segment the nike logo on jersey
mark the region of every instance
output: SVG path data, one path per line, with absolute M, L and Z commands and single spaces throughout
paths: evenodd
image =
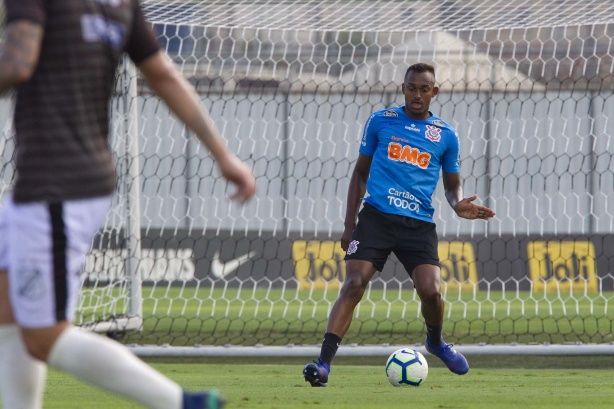
M 219 251 L 216 251 L 211 262 L 211 274 L 216 278 L 225 278 L 239 268 L 240 266 L 248 261 L 256 255 L 256 252 L 254 251 L 239 257 L 229 260 L 225 262 L 221 262 L 219 255 Z

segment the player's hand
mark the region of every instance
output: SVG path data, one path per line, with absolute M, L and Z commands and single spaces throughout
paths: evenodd
M 477 195 L 474 195 L 468 198 L 465 198 L 458 202 L 454 209 L 457 215 L 463 218 L 472 220 L 477 219 L 482 219 L 486 220 L 491 218 L 495 216 L 495 212 L 490 208 L 472 203 L 473 201 L 477 199 Z
M 347 251 L 350 242 L 352 237 L 353 233 L 355 227 L 348 227 L 346 226 L 342 235 L 341 240 L 341 246 L 344 251 Z
M 230 154 L 218 162 L 223 177 L 235 185 L 237 189 L 230 197 L 231 200 L 236 200 L 243 204 L 253 197 L 255 193 L 256 185 L 255 179 L 250 168 L 240 161 L 236 156 Z

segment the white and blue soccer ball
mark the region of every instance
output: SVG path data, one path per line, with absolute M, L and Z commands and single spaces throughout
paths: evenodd
M 386 374 L 389 381 L 393 386 L 412 386 L 416 387 L 421 385 L 426 379 L 428 375 L 428 365 L 426 360 L 422 353 L 410 348 L 402 348 L 391 354 L 386 363 Z

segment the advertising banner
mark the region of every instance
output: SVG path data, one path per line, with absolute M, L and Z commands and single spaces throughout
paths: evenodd
M 346 276 L 344 254 L 339 241 L 329 238 L 299 236 L 281 237 L 272 233 L 234 234 L 227 232 L 197 234 L 186 231 L 149 230 L 142 231 L 142 243 L 139 271 L 145 284 L 163 281 L 189 285 L 203 279 L 228 281 L 228 285 L 236 285 L 247 280 L 258 282 L 263 279 L 275 285 L 297 286 L 301 289 L 325 288 L 334 289 L 340 286 Z M 614 291 L 614 235 L 584 236 L 531 236 L 472 237 L 440 238 L 439 249 L 442 280 L 448 290 L 460 287 L 464 289 L 501 290 L 565 291 L 569 290 Z M 124 274 L 124 261 L 130 252 L 120 245 L 124 242 L 119 234 L 98 237 L 85 268 L 88 280 L 109 281 L 120 279 Z M 373 285 L 380 285 L 390 280 L 407 281 L 408 274 L 393 254 L 382 271 L 377 273 Z

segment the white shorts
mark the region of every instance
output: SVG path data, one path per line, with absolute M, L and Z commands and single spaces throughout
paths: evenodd
M 111 196 L 98 198 L 68 201 L 60 203 L 35 202 L 29 203 L 14 203 L 10 195 L 4 200 L 0 214 L 0 269 L 8 270 L 9 295 L 16 322 L 19 326 L 27 328 L 42 328 L 52 326 L 61 321 L 72 321 L 81 284 L 80 273 L 87 254 L 91 248 L 93 237 L 103 225 L 112 200 Z

